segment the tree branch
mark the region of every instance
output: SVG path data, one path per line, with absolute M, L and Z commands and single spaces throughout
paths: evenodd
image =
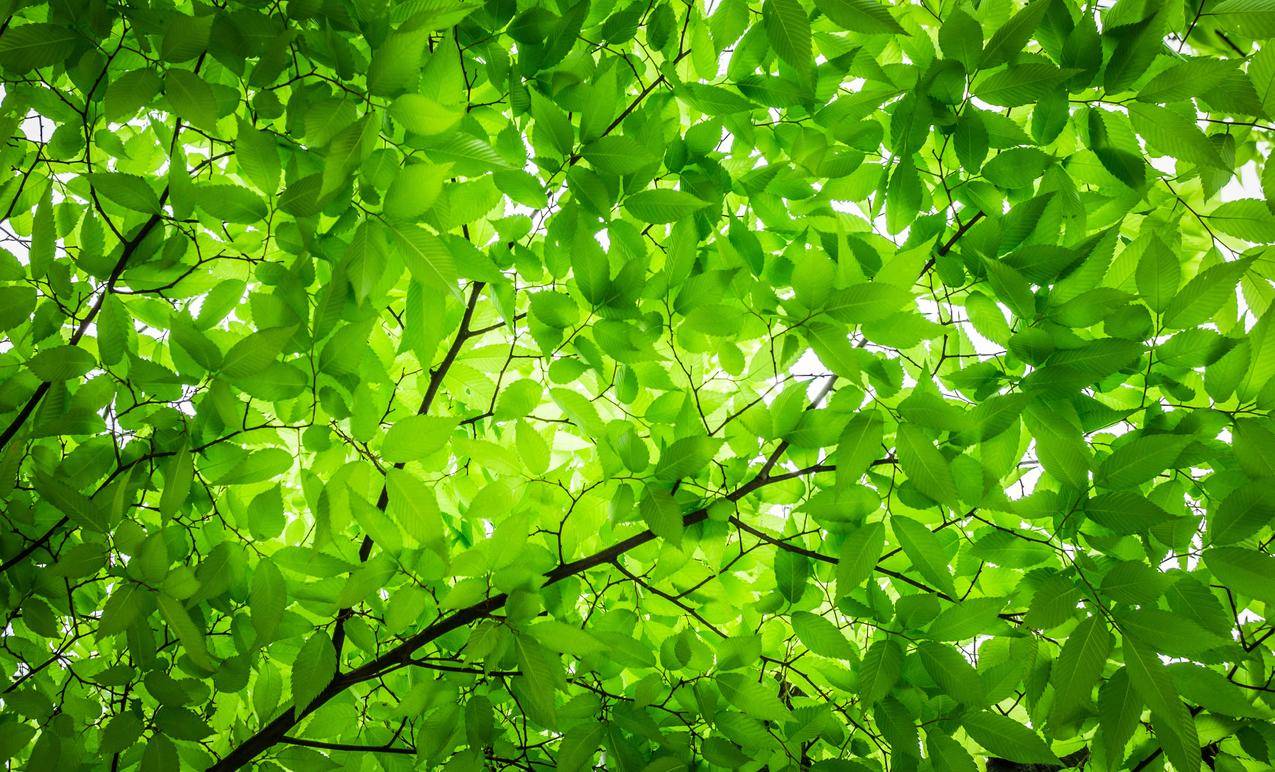
M 382 753 L 412 755 L 417 753 L 416 748 L 407 748 L 387 746 L 368 746 L 338 743 L 324 742 L 289 736 L 284 736 L 280 738 L 280 743 L 326 750 L 341 751 Z

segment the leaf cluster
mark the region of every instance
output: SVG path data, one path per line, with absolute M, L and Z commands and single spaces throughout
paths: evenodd
M 1270 0 L 651 0 L 245 0 L 145 2 L 8 2 L 0 35 L 0 405 L 0 762 L 26 769 L 694 769 L 1265 769 L 1275 764 L 1275 420 L 1275 165 L 1270 159 L 1275 103 L 1275 6 Z

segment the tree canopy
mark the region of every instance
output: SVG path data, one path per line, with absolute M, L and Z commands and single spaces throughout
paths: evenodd
M 0 760 L 27 769 L 614 769 L 929 770 L 1018 769 L 1257 770 L 1275 765 L 1275 420 L 1275 163 L 1269 162 L 1275 104 L 1273 0 L 485 0 L 7 1 L 0 31 L 0 155 L 0 507 Z

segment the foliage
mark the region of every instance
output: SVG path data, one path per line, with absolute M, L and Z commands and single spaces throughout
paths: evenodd
M 0 498 L 3 502 L 0 756 L 23 768 L 529 768 L 973 769 L 984 762 L 1114 769 L 1259 769 L 1275 763 L 1272 715 L 1275 476 L 1274 164 L 1268 162 L 1275 103 L 1275 5 L 1269 0 L 969 0 L 555 1 L 345 0 L 9 3 L 1 31 L 4 250 L 0 258 Z

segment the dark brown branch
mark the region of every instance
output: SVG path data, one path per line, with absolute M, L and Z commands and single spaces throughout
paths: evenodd
M 985 216 L 984 212 L 980 210 L 973 215 L 970 219 L 960 225 L 955 233 L 945 242 L 937 248 L 935 255 L 930 258 L 923 267 L 920 272 L 920 276 L 924 276 L 935 264 L 938 257 L 944 256 L 950 252 L 957 242 L 962 237 L 977 223 Z
M 367 746 L 339 743 L 323 742 L 288 736 L 280 737 L 280 743 L 326 750 L 339 751 L 362 752 L 382 753 L 412 755 L 417 753 L 416 749 L 390 746 Z

